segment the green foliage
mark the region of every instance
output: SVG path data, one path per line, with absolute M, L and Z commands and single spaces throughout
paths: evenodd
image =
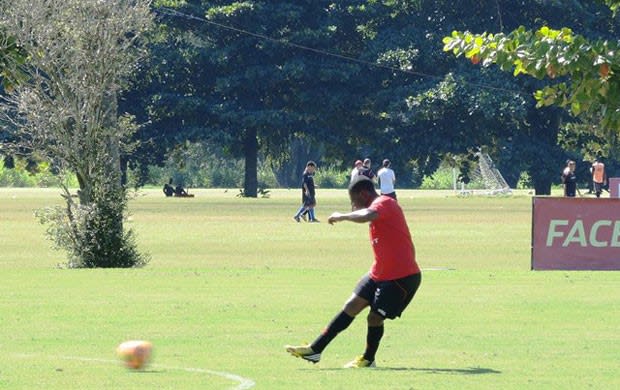
M 123 1 L 32 0 L 28 1 L 0 2 L 0 22 L 21 49 L 28 54 L 28 61 L 11 63 L 11 71 L 26 74 L 0 104 L 3 124 L 14 130 L 15 149 L 30 151 L 55 164 L 61 171 L 75 173 L 79 190 L 73 195 L 67 183 L 61 183 L 65 206 L 46 209 L 39 213 L 41 223 L 48 224 L 47 233 L 57 247 L 68 251 L 68 267 L 128 267 L 145 265 L 148 257 L 138 253 L 131 230 L 125 232 L 123 222 L 127 204 L 127 195 L 121 184 L 121 153 L 131 153 L 133 145 L 127 142 L 139 127 L 133 123 L 133 116 L 119 114 L 116 101 L 119 91 L 124 87 L 144 51 L 144 38 L 153 21 L 149 0 Z
M 317 170 L 314 177 L 315 183 L 318 187 L 325 188 L 347 188 L 350 178 L 349 176 L 350 172 L 333 165 L 326 165 L 328 166 L 323 166 L 318 169 Z
M 547 186 L 558 175 L 538 169 L 542 160 L 562 161 L 564 157 L 556 142 L 561 118 L 551 109 L 534 115 L 536 101 L 528 99 L 534 89 L 542 89 L 540 82 L 485 68 L 482 72 L 438 51 L 437 41 L 452 31 L 509 31 L 523 25 L 547 23 L 551 25 L 576 24 L 596 36 L 614 35 L 613 25 L 600 23 L 609 12 L 602 4 L 584 0 L 558 1 L 529 0 L 523 1 L 417 1 L 389 0 L 322 2 L 298 1 L 224 1 L 194 2 L 169 0 L 154 2 L 156 6 L 174 7 L 173 11 L 157 8 L 160 29 L 151 47 L 153 55 L 140 65 L 143 72 L 137 88 L 124 98 L 125 110 L 141 110 L 138 120 L 146 125 L 141 136 L 146 146 L 129 157 L 137 164 L 162 165 L 168 151 L 186 140 L 212 142 L 220 146 L 230 157 L 257 160 L 246 150 L 261 148 L 257 158 L 294 164 L 288 143 L 301 137 L 314 147 L 321 148 L 320 161 L 340 162 L 343 169 L 350 164 L 351 156 L 385 156 L 393 160 L 402 186 L 416 186 L 423 176 L 434 172 L 445 154 L 466 154 L 479 147 L 489 147 L 501 159 L 496 162 L 510 170 L 511 185 L 517 182 L 520 172 L 529 170 L 538 186 Z M 242 169 L 253 169 L 253 164 L 246 162 Z
M 15 37 L 8 35 L 5 28 L 0 27 L 0 81 L 4 90 L 11 92 L 16 84 L 24 80 L 26 76 L 24 73 L 19 70 L 19 65 L 23 65 L 27 60 L 28 54 L 17 42 Z
M 620 1 L 616 0 L 601 0 L 607 5 L 614 13 L 614 16 L 620 8 Z
M 27 160 L 22 158 L 16 157 L 14 160 L 14 168 L 6 168 L 4 160 L 0 158 L 0 187 L 50 187 L 58 185 L 60 181 L 65 185 L 72 187 L 77 187 L 77 181 L 74 175 L 65 175 L 52 172 L 50 165 L 46 162 L 41 162 L 37 163 L 34 169 L 29 169 Z
M 56 249 L 61 249 L 67 251 L 69 259 L 65 265 L 69 268 L 119 268 L 140 267 L 146 265 L 149 260 L 149 256 L 138 251 L 134 234 L 131 229 L 127 230 L 123 229 L 123 214 L 127 207 L 127 198 L 124 192 L 112 191 L 107 191 L 97 187 L 116 186 L 117 177 L 112 176 L 106 178 L 101 182 L 96 182 L 92 191 L 93 199 L 91 203 L 76 203 L 73 195 L 66 189 L 64 195 L 67 205 L 63 207 L 59 206 L 49 207 L 37 210 L 36 214 L 41 224 L 46 225 L 46 232 L 48 237 L 54 244 Z
M 530 175 L 526 172 L 522 172 L 519 177 L 519 179 L 515 188 L 518 189 L 529 189 L 533 188 L 532 183 L 532 181 Z
M 553 29 L 545 26 L 533 31 L 522 26 L 507 34 L 502 33 L 494 34 L 485 33 L 479 34 L 454 31 L 451 36 L 444 38 L 444 51 L 448 51 L 457 56 L 463 55 L 475 64 L 481 62 L 484 67 L 496 63 L 503 71 L 512 71 L 514 76 L 525 74 L 540 79 L 547 77 L 552 80 L 559 79 L 560 81 L 548 84 L 534 94 L 539 107 L 555 105 L 568 109 L 575 116 L 585 113 L 600 115 L 602 127 L 616 131 L 620 130 L 620 78 L 613 76 L 620 71 L 620 48 L 617 42 L 600 39 L 588 39 L 575 33 L 569 28 Z M 571 82 L 564 81 L 567 76 Z
M 244 171 L 244 163 L 242 159 L 224 155 L 218 148 L 208 144 L 187 142 L 170 152 L 163 166 L 149 166 L 147 176 L 143 178 L 143 184 L 160 186 L 172 179 L 173 183 L 192 188 L 236 188 L 243 187 Z M 261 188 L 271 188 L 278 187 L 278 182 L 269 164 L 261 160 L 258 165 L 258 183 Z M 133 172 L 132 176 L 137 180 L 138 172 Z
M 432 174 L 424 177 L 420 186 L 420 189 L 430 190 L 449 189 L 453 189 L 454 177 L 453 168 L 446 165 L 442 165 L 441 167 Z

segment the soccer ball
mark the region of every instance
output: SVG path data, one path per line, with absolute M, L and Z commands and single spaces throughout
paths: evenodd
M 117 354 L 124 363 L 126 367 L 133 369 L 142 369 L 148 364 L 152 351 L 152 343 L 140 340 L 132 340 L 130 341 L 126 341 L 120 344 L 117 348 Z

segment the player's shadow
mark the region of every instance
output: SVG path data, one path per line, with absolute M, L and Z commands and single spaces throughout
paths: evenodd
M 376 367 L 371 370 L 396 371 L 402 371 L 425 372 L 431 374 L 463 375 L 477 375 L 500 374 L 503 372 L 494 369 L 481 367 L 455 368 L 428 368 L 406 367 Z M 351 370 L 347 368 L 325 368 L 321 370 L 331 370 L 335 371 L 344 370 Z
M 433 374 L 443 374 L 466 375 L 476 375 L 497 374 L 501 374 L 502 372 L 494 369 L 481 367 L 455 368 L 427 368 L 405 367 L 378 367 L 374 370 L 399 371 L 410 371 L 425 372 Z

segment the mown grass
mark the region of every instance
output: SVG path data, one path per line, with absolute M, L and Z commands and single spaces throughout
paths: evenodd
M 449 192 L 399 191 L 399 200 L 407 215 L 424 275 L 421 290 L 402 318 L 388 323 L 375 370 L 343 370 L 341 365 L 362 352 L 366 340 L 363 314 L 327 348 L 318 366 L 292 358 L 283 351 L 283 344 L 311 341 L 338 310 L 372 260 L 365 225 L 296 224 L 291 218 L 299 203 L 299 190 L 275 190 L 269 199 L 236 199 L 236 191 L 198 190 L 194 199 L 165 199 L 158 190 L 142 192 L 131 204 L 129 226 L 137 232 L 140 248 L 153 256 L 150 264 L 142 269 L 65 270 L 57 267 L 65 255 L 50 249 L 33 214 L 34 209 L 59 202 L 57 190 L 1 189 L 0 194 L 0 296 L 0 389 L 145 389 L 224 389 L 249 387 L 265 389 L 330 389 L 377 388 L 388 389 L 619 388 L 620 273 L 614 272 L 530 272 L 531 199 L 525 194 L 504 198 L 456 198 Z M 125 371 L 116 360 L 113 350 L 122 340 L 144 338 L 155 343 L 154 363 L 144 372 Z M 345 191 L 318 190 L 318 217 L 325 220 L 331 211 L 348 209 Z

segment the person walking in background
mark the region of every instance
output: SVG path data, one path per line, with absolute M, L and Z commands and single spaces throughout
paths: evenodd
M 367 177 L 373 181 L 374 182 L 376 182 L 376 175 L 372 169 L 371 166 L 371 161 L 369 158 L 365 158 L 367 159 L 364 159 L 363 164 L 359 171 L 359 175 L 362 175 Z
M 348 189 L 353 211 L 348 213 L 333 212 L 328 219 L 329 224 L 347 221 L 358 223 L 369 223 L 370 240 L 374 254 L 374 261 L 368 273 L 360 280 L 341 311 L 337 314 L 311 345 L 297 346 L 288 345 L 284 348 L 292 355 L 314 363 L 318 363 L 325 348 L 339 333 L 347 328 L 361 311 L 368 307 L 366 346 L 364 354 L 345 365 L 346 368 L 375 367 L 375 356 L 384 332 L 384 320 L 399 317 L 412 300 L 421 282 L 421 271 L 416 261 L 415 248 L 402 209 L 393 198 L 377 195 L 373 182 L 368 178 L 361 175 L 350 184 Z
M 316 169 L 316 165 L 314 161 L 308 161 L 302 177 L 302 204 L 301 206 L 293 218 L 296 222 L 300 222 L 300 219 L 303 213 L 307 211 L 309 220 L 307 222 L 319 222 L 315 216 L 315 210 L 316 202 L 315 193 L 314 174 Z
M 605 171 L 605 165 L 602 161 L 602 157 L 598 156 L 595 161 L 592 165 L 591 169 L 593 186 L 596 197 L 599 198 L 606 183 L 607 179 Z
M 564 197 L 575 197 L 578 192 L 580 197 L 582 195 L 577 186 L 577 177 L 575 173 L 576 163 L 572 160 L 567 160 L 567 164 L 562 173 L 561 177 L 564 190 Z
M 382 167 L 377 174 L 380 187 L 380 191 L 381 195 L 385 195 L 397 199 L 394 185 L 396 180 L 395 173 L 390 167 L 391 163 L 389 159 L 384 159 L 382 163 Z
M 361 168 L 362 170 L 363 163 L 361 160 L 356 160 L 353 168 L 350 175 L 350 182 L 354 182 L 353 181 L 360 173 Z

